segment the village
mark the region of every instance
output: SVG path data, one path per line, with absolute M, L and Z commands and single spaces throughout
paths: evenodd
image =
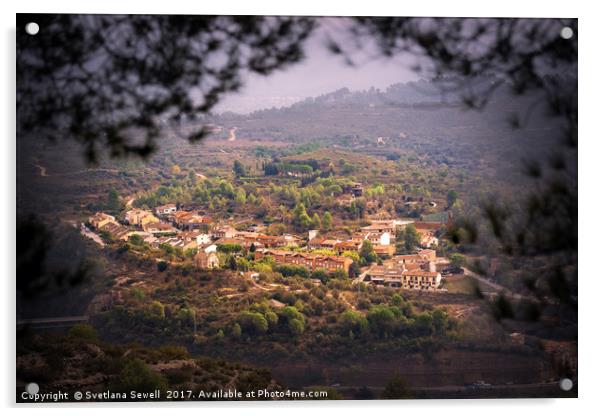
M 216 223 L 208 216 L 196 211 L 180 210 L 176 204 L 158 205 L 153 211 L 136 208 L 127 211 L 122 222 L 103 212 L 97 212 L 89 218 L 87 224 L 82 224 L 82 231 L 97 236 L 91 229 L 106 237 L 125 242 L 134 239 L 157 249 L 177 250 L 188 255 L 196 268 L 208 270 L 227 267 L 218 252 L 250 253 L 255 262 L 269 259 L 272 263 L 305 269 L 309 274 L 319 271 L 351 278 L 354 284 L 361 282 L 380 287 L 435 291 L 440 290 L 443 276 L 452 272 L 463 273 L 462 269 L 452 267 L 446 258 L 437 256 L 436 248 L 439 242 L 437 234 L 443 223 L 432 221 L 417 221 L 406 219 L 374 220 L 352 232 L 337 230 L 330 231 L 310 230 L 304 235 L 289 234 L 269 235 L 265 233 L 266 226 L 262 224 L 249 227 L 243 231 L 225 222 Z M 419 238 L 419 247 L 412 253 L 396 254 L 395 236 L 411 224 Z

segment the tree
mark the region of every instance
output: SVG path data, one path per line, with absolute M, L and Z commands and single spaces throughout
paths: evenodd
M 166 379 L 159 373 L 153 370 L 144 362 L 137 357 L 128 361 L 116 380 L 111 384 L 111 390 L 122 392 L 127 392 L 132 391 L 149 393 L 158 390 L 164 391 L 168 386 Z
M 291 334 L 296 335 L 300 335 L 304 332 L 305 328 L 305 316 L 299 312 L 297 308 L 293 306 L 286 306 L 279 311 L 279 320 L 282 324 L 286 326 Z
M 369 323 L 370 328 L 373 332 L 382 336 L 385 335 L 390 334 L 394 331 L 397 319 L 395 313 L 392 308 L 385 305 L 378 305 L 372 307 L 367 315 L 367 319 Z
M 265 334 L 268 329 L 268 323 L 265 317 L 259 312 L 243 311 L 239 316 L 238 321 L 243 331 L 252 334 Z
M 191 259 L 193 259 L 196 255 L 198 253 L 198 249 L 196 248 L 188 248 L 190 249 L 186 249 L 183 253 L 184 257 Z
M 433 318 L 427 311 L 422 313 L 418 314 L 415 318 L 412 326 L 417 336 L 426 336 L 431 335 L 434 329 L 433 322 Z
M 165 308 L 163 304 L 161 302 L 157 301 L 152 301 L 148 308 L 150 315 L 161 319 L 165 318 Z
M 246 196 L 246 191 L 241 187 L 236 190 L 235 199 L 235 201 L 236 205 L 241 207 L 245 205 L 247 199 Z
M 322 225 L 323 230 L 328 231 L 332 229 L 333 221 L 333 220 L 332 216 L 330 212 L 326 211 L 323 215 L 321 223 Z
M 351 264 L 349 268 L 348 276 L 353 279 L 359 276 L 361 272 L 360 266 L 359 265 L 359 261 L 354 260 Z
M 297 336 L 303 334 L 305 329 L 305 323 L 297 319 L 290 319 L 288 323 L 288 327 L 291 334 Z
M 309 275 L 307 267 L 286 264 L 282 264 L 275 267 L 274 270 L 280 273 L 285 277 L 297 276 L 306 277 Z
M 366 334 L 368 330 L 368 322 L 366 318 L 359 313 L 355 311 L 351 310 L 347 310 L 339 316 L 338 323 L 340 327 L 340 331 L 344 336 L 351 332 L 355 334 Z
M 343 257 L 347 257 L 350 258 L 356 262 L 359 262 L 360 260 L 360 254 L 356 251 L 345 251 L 341 254 Z
M 172 175 L 179 175 L 181 173 L 181 169 L 179 165 L 175 164 L 173 166 L 172 164 L 171 171 Z
M 245 271 L 245 272 L 249 270 L 251 266 L 251 265 L 248 259 L 244 257 L 240 257 L 236 259 L 235 258 L 236 264 L 236 270 Z
M 327 270 L 322 268 L 318 268 L 311 273 L 311 278 L 319 280 L 323 283 L 327 283 L 329 279 L 329 276 Z
M 243 249 L 241 245 L 236 243 L 227 243 L 223 244 L 218 244 L 217 246 L 217 250 L 224 253 L 237 253 L 242 251 Z
M 406 252 L 410 252 L 420 245 L 420 236 L 413 224 L 408 224 L 405 228 L 403 233 L 404 243 L 404 247 Z
M 245 166 L 238 160 L 235 160 L 233 164 L 233 170 L 235 177 L 239 178 L 247 175 Z
M 321 229 L 322 227 L 322 222 L 318 214 L 319 213 L 314 213 L 312 217 L 312 222 L 311 226 L 316 229 Z
M 107 209 L 110 211 L 119 211 L 121 208 L 121 200 L 119 194 L 116 190 L 112 188 L 108 191 L 107 202 Z
M 238 269 L 238 266 L 236 258 L 234 255 L 230 255 L 228 258 L 228 267 L 230 270 L 234 270 L 234 271 Z
M 372 243 L 368 240 L 364 240 L 359 254 L 363 264 L 370 264 L 376 262 L 378 257 L 377 256 L 374 250 Z
M 410 391 L 405 381 L 402 377 L 397 375 L 392 378 L 387 384 L 382 394 L 382 399 L 410 399 L 411 397 Z
M 138 234 L 133 234 L 135 235 L 131 235 L 128 240 L 132 245 L 138 246 L 142 246 L 144 245 L 144 241 L 143 237 Z
M 454 189 L 450 189 L 447 194 L 447 207 L 448 209 L 452 207 L 458 198 L 458 193 Z
M 242 330 L 240 325 L 239 323 L 235 323 L 232 328 L 231 334 L 233 338 L 238 339 L 240 338 L 242 334 Z
M 448 317 L 446 313 L 442 310 L 440 309 L 436 309 L 432 314 L 432 323 L 434 328 L 437 333 L 442 333 L 445 329 L 447 325 L 448 321 Z
M 449 259 L 451 264 L 457 267 L 462 267 L 466 265 L 466 257 L 463 255 L 459 253 L 453 253 L 449 255 Z
M 293 224 L 298 228 L 302 230 L 306 230 L 312 227 L 312 221 L 307 212 L 305 206 L 301 201 L 295 207 L 293 211 Z

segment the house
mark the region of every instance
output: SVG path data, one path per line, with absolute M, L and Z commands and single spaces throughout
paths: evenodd
M 114 222 L 107 222 L 97 228 L 98 229 L 111 235 L 113 238 L 125 241 L 127 241 L 132 232 L 123 226 Z
M 139 209 L 132 209 L 126 213 L 125 219 L 130 225 L 134 225 L 142 227 L 147 224 L 153 222 L 160 222 L 160 220 L 153 215 L 150 211 Z
M 413 224 L 419 234 L 430 234 L 434 235 L 441 227 L 443 224 L 440 222 L 415 221 Z
M 359 252 L 363 243 L 363 240 L 357 240 L 351 239 L 353 240 L 349 240 L 337 243 L 335 246 L 335 252 L 336 250 L 339 254 L 347 251 L 352 251 Z
M 170 234 L 174 234 L 178 231 L 174 227 L 169 224 L 161 222 L 150 222 L 143 225 L 142 227 L 145 232 L 155 235 Z
M 365 232 L 371 232 L 384 233 L 386 232 L 390 234 L 395 234 L 397 227 L 394 221 L 373 221 L 369 226 L 361 227 L 361 230 Z
M 311 253 L 305 253 L 271 249 L 261 249 L 255 251 L 255 259 L 258 260 L 266 256 L 271 256 L 276 263 L 300 266 L 313 271 L 317 269 L 325 269 L 331 272 L 341 270 L 348 273 L 353 260 L 347 257 L 339 256 L 333 256 Z
M 162 217 L 164 217 L 172 215 L 176 213 L 177 209 L 177 208 L 176 204 L 165 204 L 167 205 L 162 205 L 155 208 L 155 212 L 157 216 Z
M 366 240 L 368 240 L 373 244 L 379 245 L 386 246 L 390 245 L 391 239 L 391 234 L 388 232 L 369 232 L 365 237 Z
M 320 237 L 316 237 L 314 238 L 309 240 L 308 243 L 308 248 L 311 249 L 317 249 L 321 248 L 321 242 L 326 238 Z
M 235 235 L 233 236 L 236 238 L 241 238 L 249 240 L 254 240 L 260 235 L 258 232 L 246 231 L 236 231 Z
M 224 225 L 226 226 L 221 226 L 214 229 L 211 234 L 213 240 L 214 239 L 215 240 L 223 238 L 233 238 L 237 234 L 237 230 L 235 228 L 228 225 Z
M 420 237 L 420 246 L 423 247 L 427 248 L 437 246 L 439 242 L 438 238 L 433 235 L 429 233 L 430 234 L 421 234 Z
M 219 268 L 219 259 L 217 253 L 213 251 L 208 252 L 208 253 L 203 250 L 198 252 L 195 257 L 195 263 L 197 268 L 202 269 L 212 269 Z
M 279 237 L 279 246 L 296 247 L 297 247 L 301 246 L 302 240 L 302 239 L 296 236 L 289 234 L 283 234 L 283 235 Z
M 324 237 L 316 237 L 308 242 L 308 247 L 311 249 L 326 249 L 335 250 L 337 245 L 341 242 L 341 240 Z
M 361 197 L 363 194 L 364 189 L 362 183 L 356 183 L 358 182 L 347 185 L 343 185 L 343 192 L 352 194 L 355 197 Z
M 425 271 L 421 269 L 409 270 L 402 265 L 390 266 L 392 265 L 374 265 L 368 271 L 365 279 L 373 285 L 390 287 L 407 289 L 424 290 L 435 290 L 440 286 L 441 280 L 441 274 L 435 271 Z
M 256 232 L 240 231 L 236 231 L 234 238 L 243 240 L 246 246 L 250 247 L 252 243 L 256 247 L 276 247 L 284 245 L 282 238 L 278 236 L 271 236 Z
M 198 251 L 200 252 L 202 251 L 206 253 L 216 252 L 217 250 L 217 245 L 212 243 L 206 243 L 208 244 L 203 244 L 198 246 Z
M 211 218 L 204 216 L 200 215 L 196 212 L 192 211 L 177 211 L 173 216 L 173 221 L 177 228 L 191 230 L 200 228 L 207 229 L 212 222 Z
M 88 221 L 93 227 L 98 229 L 109 223 L 112 223 L 117 224 L 117 222 L 114 216 L 109 215 L 102 212 L 98 212 L 88 218 Z
M 382 245 L 376 244 L 372 246 L 374 251 L 379 257 L 389 257 L 394 255 L 396 250 L 395 246 L 393 245 Z
M 319 233 L 319 230 L 313 229 L 315 230 L 309 230 L 308 233 L 308 241 L 309 241 L 317 237 Z
M 265 232 L 267 228 L 266 225 L 260 224 L 255 224 L 257 225 L 252 225 L 248 227 L 249 232 L 250 231 L 257 232 Z
M 164 237 L 159 237 L 153 242 L 153 246 L 158 247 L 162 245 L 168 245 L 175 248 L 179 248 L 183 251 L 192 249 L 196 249 L 197 247 L 196 241 L 185 241 L 178 237 L 172 237 L 162 236 Z
M 418 251 L 418 255 L 424 259 L 428 261 L 430 261 L 434 262 L 437 260 L 436 251 L 431 249 L 425 249 Z
M 437 258 L 436 255 L 436 251 L 431 249 L 424 249 L 419 251 L 415 254 L 401 255 L 394 256 L 389 262 L 406 266 L 411 265 L 416 265 L 421 266 L 425 265 L 430 262 L 436 262 Z
M 261 245 L 265 247 L 276 247 L 285 245 L 283 240 L 282 237 L 259 234 L 254 240 L 253 242 L 257 248 L 257 244 Z
M 183 231 L 178 234 L 180 238 L 186 241 L 196 241 L 197 245 L 209 244 L 211 242 L 211 238 L 209 234 L 204 233 L 198 230 L 192 230 L 190 231 Z
M 360 183 L 355 183 L 352 185 L 351 192 L 355 197 L 361 197 L 363 194 L 363 185 Z

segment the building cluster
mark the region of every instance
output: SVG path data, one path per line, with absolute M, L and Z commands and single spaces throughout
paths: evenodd
M 303 240 L 299 237 L 290 234 L 286 234 L 278 236 L 269 235 L 254 231 L 239 231 L 229 225 L 225 225 L 214 228 L 211 232 L 211 236 L 217 245 L 239 245 L 244 248 L 249 249 L 253 246 L 255 248 L 298 247 L 302 244 Z
M 198 250 L 194 260 L 198 268 L 211 269 L 219 266 L 219 260 L 216 252 L 219 245 L 238 245 L 246 249 L 280 248 L 285 247 L 299 247 L 303 241 L 300 237 L 288 234 L 273 236 L 255 231 L 239 231 L 229 225 L 218 225 L 211 228 L 212 222 L 210 218 L 193 211 L 179 211 L 174 203 L 156 207 L 154 212 L 137 208 L 127 211 L 125 215 L 125 222 L 128 226 L 120 224 L 113 216 L 100 212 L 95 214 L 89 218 L 89 223 L 98 230 L 109 233 L 115 238 L 126 241 L 133 235 L 138 235 L 152 247 L 157 248 L 167 246 L 180 249 L 184 252 L 188 250 Z
M 260 249 L 255 252 L 254 256 L 257 261 L 269 255 L 278 264 L 290 265 L 304 267 L 311 271 L 319 269 L 324 269 L 330 272 L 337 271 L 343 271 L 348 273 L 353 260 L 350 258 L 342 256 L 333 256 L 321 254 L 272 249 Z
M 435 290 L 439 285 L 442 277 L 434 268 L 436 257 L 435 251 L 427 248 L 437 244 L 436 233 L 442 223 L 435 222 L 416 222 L 404 220 L 388 220 L 374 221 L 369 225 L 362 227 L 349 236 L 331 235 L 319 235 L 317 230 L 310 231 L 307 240 L 289 233 L 277 236 L 263 234 L 258 227 L 251 231 L 240 231 L 230 225 L 213 225 L 211 219 L 195 211 L 182 211 L 174 203 L 155 207 L 154 212 L 136 208 L 125 213 L 125 225 L 120 224 L 113 216 L 99 212 L 89 218 L 89 223 L 96 229 L 109 233 L 115 238 L 126 241 L 135 233 L 152 247 L 161 248 L 168 246 L 186 251 L 195 250 L 195 263 L 198 268 L 209 269 L 220 267 L 216 249 L 221 246 L 236 245 L 254 252 L 255 260 L 270 256 L 276 263 L 304 267 L 311 271 L 319 269 L 348 272 L 354 260 L 342 254 L 349 251 L 359 253 L 366 241 L 370 241 L 375 253 L 385 260 L 379 265 L 374 265 L 366 273 L 365 281 L 375 285 L 413 289 Z M 395 235 L 410 223 L 414 224 L 420 236 L 420 243 L 424 249 L 416 254 L 395 256 Z M 297 247 L 305 246 L 307 241 L 307 251 L 292 251 Z M 314 251 L 324 249 L 329 251 L 319 253 Z
M 437 231 L 441 228 L 442 223 L 438 222 L 417 221 L 412 223 L 417 231 L 419 235 L 420 239 L 420 246 L 427 248 L 436 246 L 439 244 L 439 240 L 435 235 Z
M 90 217 L 88 221 L 95 229 L 111 234 L 114 238 L 126 241 L 133 235 L 138 235 L 146 242 L 153 246 L 157 247 L 164 243 L 174 247 L 178 247 L 184 250 L 197 247 L 211 242 L 210 235 L 206 231 L 211 223 L 211 219 L 194 212 L 178 211 L 175 205 L 171 204 L 155 208 L 155 214 L 150 211 L 136 208 L 125 212 L 125 225 L 120 224 L 114 217 L 105 213 L 99 212 Z
M 434 247 L 438 245 L 438 240 L 435 235 L 442 223 L 436 222 L 416 222 L 408 220 L 381 220 L 379 221 L 373 221 L 370 225 L 362 227 L 359 231 L 353 233 L 350 237 L 344 238 L 337 236 L 329 235 L 319 236 L 316 231 L 310 232 L 309 237 L 308 248 L 313 249 L 328 249 L 340 254 L 346 251 L 360 251 L 365 241 L 370 241 L 376 254 L 384 258 L 395 255 L 395 240 L 396 234 L 405 228 L 408 224 L 413 223 L 418 233 L 421 247 L 426 248 Z
M 364 281 L 377 286 L 381 286 L 406 289 L 429 290 L 433 291 L 439 288 L 441 281 L 441 274 L 435 269 L 436 255 L 435 250 L 423 249 L 416 254 L 395 256 L 388 260 L 384 261 L 382 265 L 372 265 L 365 274 Z
M 100 231 L 105 232 L 113 236 L 114 238 L 126 241 L 134 232 L 119 224 L 115 217 L 102 212 L 98 212 L 90 217 L 88 222 L 95 228 Z

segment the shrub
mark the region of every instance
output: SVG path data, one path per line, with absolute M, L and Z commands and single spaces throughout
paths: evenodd
M 268 328 L 268 322 L 264 316 L 260 312 L 243 311 L 239 316 L 238 320 L 242 330 L 248 333 L 253 334 L 263 334 L 267 332 Z
M 98 335 L 95 329 L 91 325 L 85 324 L 76 324 L 69 330 L 68 335 L 71 338 L 77 339 L 79 340 L 94 341 L 98 339 Z
M 393 309 L 384 305 L 378 305 L 371 308 L 367 316 L 370 328 L 373 332 L 382 336 L 386 334 L 392 333 L 395 328 L 397 319 L 396 315 Z
M 291 333 L 296 336 L 299 335 L 303 334 L 305 327 L 305 323 L 297 319 L 290 319 L 288 323 L 288 327 Z
M 297 308 L 293 306 L 287 306 L 282 309 L 279 313 L 279 318 L 283 318 L 280 320 L 284 326 L 285 323 L 289 332 L 294 335 L 299 335 L 303 333 L 305 328 L 305 318 L 303 314 L 299 312 Z
M 366 318 L 359 313 L 352 310 L 347 310 L 340 315 L 338 321 L 342 334 L 347 334 L 351 331 L 356 334 L 365 334 L 368 329 L 368 322 Z
M 306 277 L 310 276 L 308 270 L 304 267 L 300 266 L 296 266 L 283 264 L 284 265 L 279 265 L 274 269 L 281 274 L 286 277 L 297 276 Z
M 144 299 L 145 294 L 144 293 L 140 288 L 132 288 L 130 291 L 130 292 L 135 299 L 140 300 Z
M 231 333 L 232 337 L 236 339 L 238 339 L 240 338 L 242 334 L 242 330 L 240 324 L 236 323 L 235 323 L 232 328 Z
M 166 379 L 159 373 L 153 370 L 144 362 L 139 359 L 131 359 L 126 365 L 116 380 L 111 384 L 111 390 L 123 392 L 131 391 L 133 390 L 139 392 L 152 392 L 156 390 L 164 390 L 168 388 Z

